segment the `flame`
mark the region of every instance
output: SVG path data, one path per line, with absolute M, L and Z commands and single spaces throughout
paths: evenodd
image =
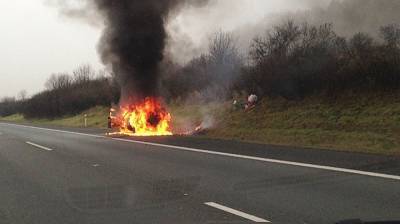
M 143 102 L 136 104 L 120 107 L 120 115 L 114 118 L 114 125 L 118 126 L 120 131 L 116 134 L 120 134 L 132 136 L 153 136 L 172 135 L 171 128 L 171 114 L 166 111 L 164 107 L 162 107 L 160 102 L 156 98 L 147 97 Z

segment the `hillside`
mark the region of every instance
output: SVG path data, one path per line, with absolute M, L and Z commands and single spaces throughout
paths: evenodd
M 395 154 L 400 155 L 400 98 L 396 95 L 371 95 L 361 97 L 353 96 L 334 99 L 323 99 L 319 97 L 311 98 L 301 101 L 289 101 L 282 99 L 264 99 L 256 108 L 249 112 L 245 112 L 241 110 L 234 110 L 231 105 L 227 103 L 222 106 L 211 105 L 208 110 L 200 106 L 176 107 L 172 110 L 182 122 L 190 116 L 200 118 L 206 110 L 215 115 L 216 127 L 207 133 L 207 137 L 233 139 L 272 144 L 323 148 L 341 150 L 385 154 Z
M 109 108 L 101 107 L 102 106 L 97 106 L 83 112 L 79 114 L 72 116 L 68 116 L 56 119 L 25 119 L 23 115 L 17 114 L 5 117 L 0 117 L 0 120 L 5 121 L 20 123 L 29 123 L 38 124 L 55 125 L 59 126 L 78 127 L 84 127 L 84 115 L 87 115 L 87 127 L 103 128 L 107 128 L 107 120 Z

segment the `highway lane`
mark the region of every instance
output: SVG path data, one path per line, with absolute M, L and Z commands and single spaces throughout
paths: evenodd
M 31 128 L 0 123 L 0 193 L 2 197 L 0 204 L 0 219 L 8 223 L 252 223 L 263 220 L 275 223 L 333 223 L 339 220 L 353 218 L 361 218 L 367 220 L 381 220 L 400 219 L 400 181 L 396 180 L 281 164 L 178 150 L 164 147 L 112 140 L 108 138 Z

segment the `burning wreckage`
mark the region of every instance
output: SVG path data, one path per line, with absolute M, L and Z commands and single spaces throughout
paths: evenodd
M 155 98 L 147 97 L 142 102 L 121 107 L 117 109 L 115 108 L 111 108 L 110 113 L 108 120 L 108 124 L 109 128 L 117 128 L 119 131 L 109 134 L 117 134 L 133 136 L 155 136 L 172 135 L 171 126 L 171 114 L 167 112 L 165 108 L 161 104 L 159 100 Z
M 173 135 L 171 123 L 172 121 L 172 117 L 162 105 L 160 100 L 151 97 L 147 97 L 141 103 L 131 104 L 117 108 L 114 107 L 110 109 L 108 120 L 108 128 L 109 128 L 117 131 L 109 133 L 107 134 L 109 135 L 144 136 L 166 136 Z M 204 121 L 192 130 L 182 132 L 176 135 L 200 135 L 205 133 L 208 128 L 207 121 Z

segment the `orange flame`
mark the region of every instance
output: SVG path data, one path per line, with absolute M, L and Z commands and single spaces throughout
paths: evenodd
M 172 135 L 170 123 L 171 123 L 171 115 L 162 107 L 160 102 L 157 99 L 148 97 L 142 103 L 121 107 L 121 112 L 119 118 L 119 122 L 115 122 L 121 131 L 117 134 L 121 134 L 133 136 L 153 136 Z

